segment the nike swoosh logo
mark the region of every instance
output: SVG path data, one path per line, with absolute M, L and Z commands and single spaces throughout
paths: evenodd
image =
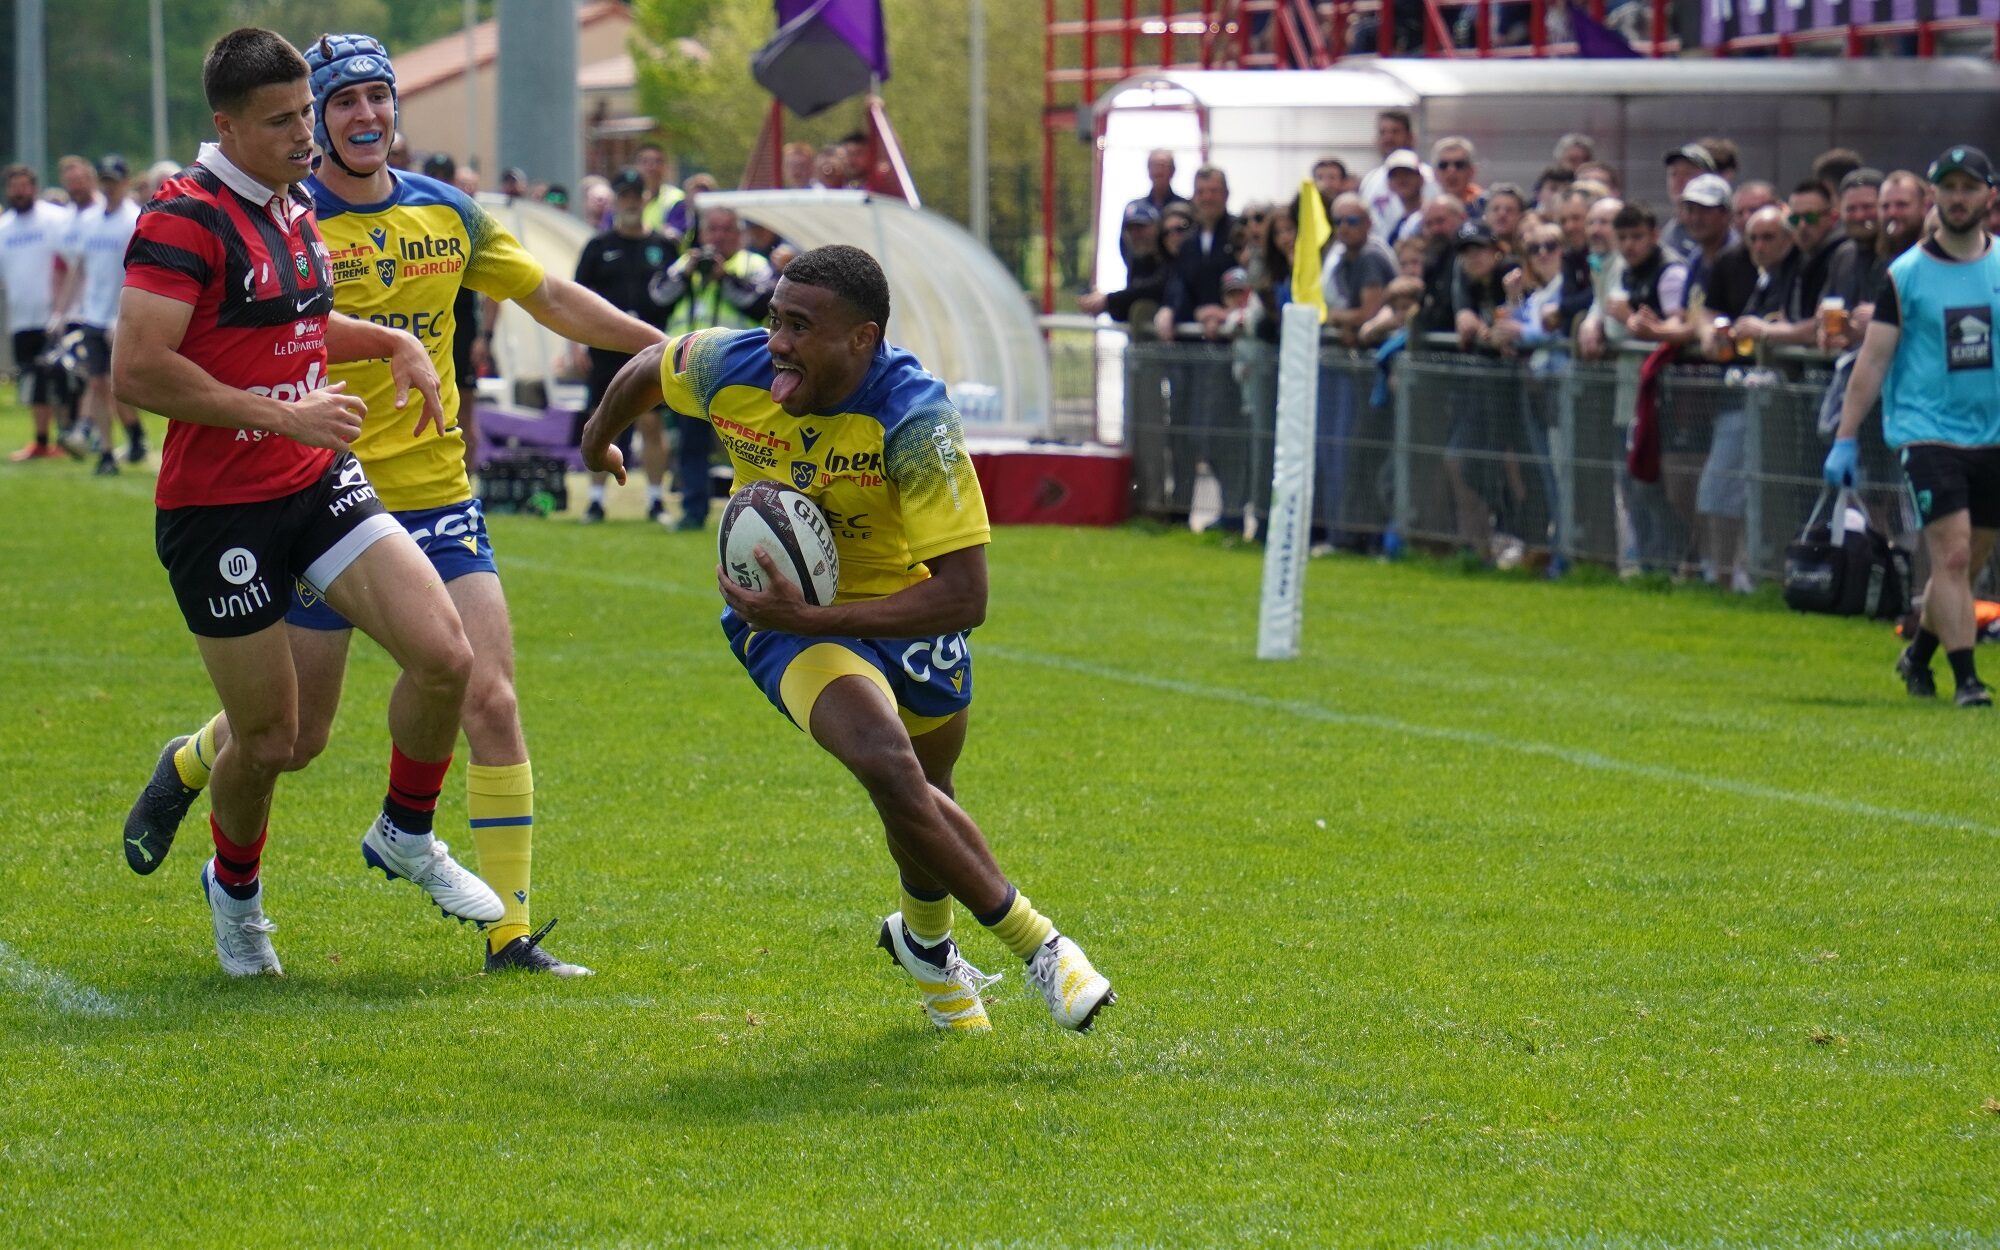
M 295 311 L 301 312 L 305 310 L 316 302 L 317 296 L 295 302 Z
M 603 259 L 607 261 L 615 260 L 622 256 L 622 250 L 616 249 L 608 250 L 603 254 Z

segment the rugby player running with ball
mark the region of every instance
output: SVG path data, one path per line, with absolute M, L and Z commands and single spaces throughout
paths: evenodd
M 720 625 L 733 653 L 770 702 L 854 774 L 878 809 L 901 880 L 901 909 L 881 923 L 879 943 L 918 984 L 930 1020 L 938 1029 L 990 1030 L 982 994 L 993 981 L 964 960 L 951 936 L 954 897 L 1020 959 L 1058 1025 L 1083 1031 L 1116 995 L 1075 942 L 1060 933 L 1000 871 L 979 828 L 955 801 L 952 774 L 966 737 L 973 681 L 966 633 L 985 619 L 987 514 L 954 407 L 941 384 L 909 353 L 885 344 L 891 292 L 879 264 L 859 248 L 831 244 L 792 260 L 773 294 L 765 329 L 696 331 L 640 353 L 619 372 L 584 430 L 583 450 L 588 467 L 625 478 L 623 457 L 613 441 L 642 413 L 660 405 L 711 424 L 730 454 L 737 490 L 766 479 L 802 492 L 824 510 L 840 560 L 835 602 L 813 606 L 762 549 L 756 553 L 772 589 L 744 590 L 716 568 L 725 607 Z

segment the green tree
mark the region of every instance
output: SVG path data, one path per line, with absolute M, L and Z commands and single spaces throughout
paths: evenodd
M 148 0 L 93 0 L 86 4 L 49 3 L 47 33 L 49 143 L 50 157 L 72 152 L 94 157 L 109 151 L 123 152 L 136 167 L 152 160 Z M 212 134 L 209 111 L 201 90 L 200 69 L 207 50 L 218 36 L 244 24 L 268 27 L 301 45 L 327 30 L 364 32 L 382 38 L 392 52 L 421 45 L 457 29 L 462 19 L 461 0 L 171 0 L 163 8 L 170 158 L 190 160 L 198 143 Z M 6 66 L 12 67 L 12 21 L 5 21 Z M 11 92 L 5 101 L 8 134 L 12 136 Z M 480 17 L 491 16 L 492 0 L 479 0 Z
M 750 57 L 775 31 L 772 6 L 752 0 L 635 0 L 635 54 L 642 100 L 684 167 L 712 169 L 725 184 L 733 183 L 746 164 L 771 102 L 749 74 Z M 881 93 L 926 207 L 964 223 L 969 215 L 969 101 L 966 68 L 970 12 L 964 4 L 918 0 L 884 0 L 892 72 Z M 1042 53 L 1037 25 L 1022 26 L 1026 6 L 993 0 L 985 4 L 991 236 L 995 252 L 1022 278 L 1039 271 L 1040 198 Z M 1058 146 L 1059 266 L 1071 275 L 1081 270 L 1080 240 L 1088 234 L 1089 149 L 1064 138 Z M 863 103 L 858 100 L 840 104 L 815 119 L 784 118 L 785 139 L 825 144 L 861 125 Z

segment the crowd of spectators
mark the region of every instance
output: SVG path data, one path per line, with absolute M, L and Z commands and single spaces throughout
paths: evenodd
M 121 157 L 111 154 L 94 163 L 75 156 L 61 158 L 59 184 L 45 189 L 26 165 L 5 170 L 6 210 L 0 214 L 0 288 L 5 290 L 17 371 L 28 376 L 36 439 L 10 457 L 17 461 L 99 453 L 101 473 L 146 459 L 139 414 L 113 399 L 105 382 L 117 287 L 107 279 L 108 298 L 92 298 L 87 271 L 97 268 L 122 278 L 123 240 L 155 188 L 182 168 L 167 161 L 134 175 Z M 712 326 L 743 327 L 761 322 L 778 276 L 797 252 L 786 240 L 722 207 L 702 208 L 702 196 L 719 185 L 703 172 L 675 184 L 659 144 L 639 146 L 632 165 L 606 176 L 586 175 L 575 189 L 529 179 L 522 169 L 504 169 L 495 189 L 510 199 L 529 199 L 579 216 L 597 232 L 579 261 L 575 279 L 633 315 L 677 333 Z M 637 425 L 648 484 L 647 517 L 662 523 L 698 529 L 707 515 L 713 446 L 707 424 L 682 419 L 674 427 L 651 413 Z M 469 446 L 476 446 L 476 381 L 495 372 L 491 348 L 500 306 L 467 286 L 453 307 L 460 419 Z M 794 143 L 783 152 L 786 185 L 864 186 L 875 150 L 865 134 L 856 132 L 820 150 Z M 418 156 L 398 132 L 390 149 L 390 166 L 442 181 L 471 196 L 482 190 L 478 168 L 441 151 Z M 584 381 L 594 400 L 624 359 L 576 348 L 555 361 L 558 379 Z M 669 461 L 674 459 L 682 506 L 670 517 L 662 500 Z M 605 518 L 601 474 L 583 514 L 588 522 Z M 128 436 L 122 457 L 116 442 L 121 421 Z M 53 349 L 73 342 L 72 360 Z
M 1408 346 L 1527 364 L 1530 374 L 1621 354 L 1630 343 L 1659 363 L 1749 364 L 1763 345 L 1815 348 L 1837 358 L 1860 343 L 1891 260 L 1922 238 L 1930 188 L 1918 173 L 1870 169 L 1859 152 L 1834 148 L 1782 186 L 1741 176 L 1738 146 L 1723 136 L 1700 137 L 1664 153 L 1657 173 L 1626 182 L 1583 133 L 1561 135 L 1533 188 L 1480 178 L 1478 146 L 1466 136 L 1444 136 L 1422 148 L 1408 112 L 1391 108 L 1376 118 L 1377 166 L 1358 174 L 1330 156 L 1309 171 L 1332 234 L 1319 257 L 1328 342 L 1386 353 Z M 1212 431 L 1240 421 L 1268 431 L 1275 397 L 1246 375 L 1275 341 L 1278 313 L 1289 298 L 1301 203 L 1249 203 L 1230 213 L 1226 172 L 1205 165 L 1181 194 L 1171 153 L 1148 156 L 1149 192 L 1125 206 L 1120 246 L 1129 277 L 1124 289 L 1083 295 L 1081 309 L 1128 323 L 1135 337 L 1239 343 L 1240 415 L 1174 406 Z M 1639 482 L 1622 472 L 1618 492 L 1621 564 L 1692 574 L 1747 589 L 1743 541 L 1743 412 L 1727 411 L 1663 447 L 1660 482 Z M 1532 536 L 1513 532 L 1513 503 L 1525 494 L 1519 461 L 1547 431 L 1472 401 L 1454 427 L 1444 459 L 1463 547 L 1502 561 Z M 1322 385 L 1320 439 L 1344 440 L 1352 419 Z M 1224 484 L 1222 526 L 1239 526 L 1255 486 Z M 1328 481 L 1320 540 L 1339 543 L 1338 476 Z M 1607 414 L 1622 427 L 1632 422 L 1630 410 Z

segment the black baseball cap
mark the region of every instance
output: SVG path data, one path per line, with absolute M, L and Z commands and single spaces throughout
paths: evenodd
M 1148 225 L 1157 225 L 1160 220 L 1160 214 L 1157 208 L 1149 202 L 1143 199 L 1133 201 L 1126 206 L 1123 213 L 1123 226 Z
M 1497 240 L 1489 228 L 1480 220 L 1471 220 L 1464 222 L 1458 229 L 1455 237 L 1456 249 L 1461 250 L 1478 247 L 1497 247 Z
M 129 177 L 130 170 L 125 158 L 115 153 L 109 153 L 100 158 L 96 167 L 97 176 L 101 179 L 112 180 L 123 180 Z
M 443 152 L 434 152 L 427 156 L 423 162 L 421 172 L 426 176 L 440 181 L 451 182 L 456 176 L 456 164 L 453 156 Z
M 1713 156 L 1699 144 L 1691 143 L 1667 152 L 1664 157 L 1663 164 L 1669 165 L 1678 160 L 1688 161 L 1702 171 L 1712 173 L 1717 171 Z
M 645 189 L 645 182 L 642 174 L 635 167 L 627 166 L 618 170 L 612 177 L 609 184 L 612 193 L 616 196 L 634 192 L 643 193 Z
M 1978 148 L 1967 145 L 1959 145 L 1946 150 L 1931 164 L 1926 179 L 1935 186 L 1945 175 L 1955 172 L 1965 173 L 1990 186 L 1995 184 L 1995 177 L 1992 165 L 1985 153 Z

